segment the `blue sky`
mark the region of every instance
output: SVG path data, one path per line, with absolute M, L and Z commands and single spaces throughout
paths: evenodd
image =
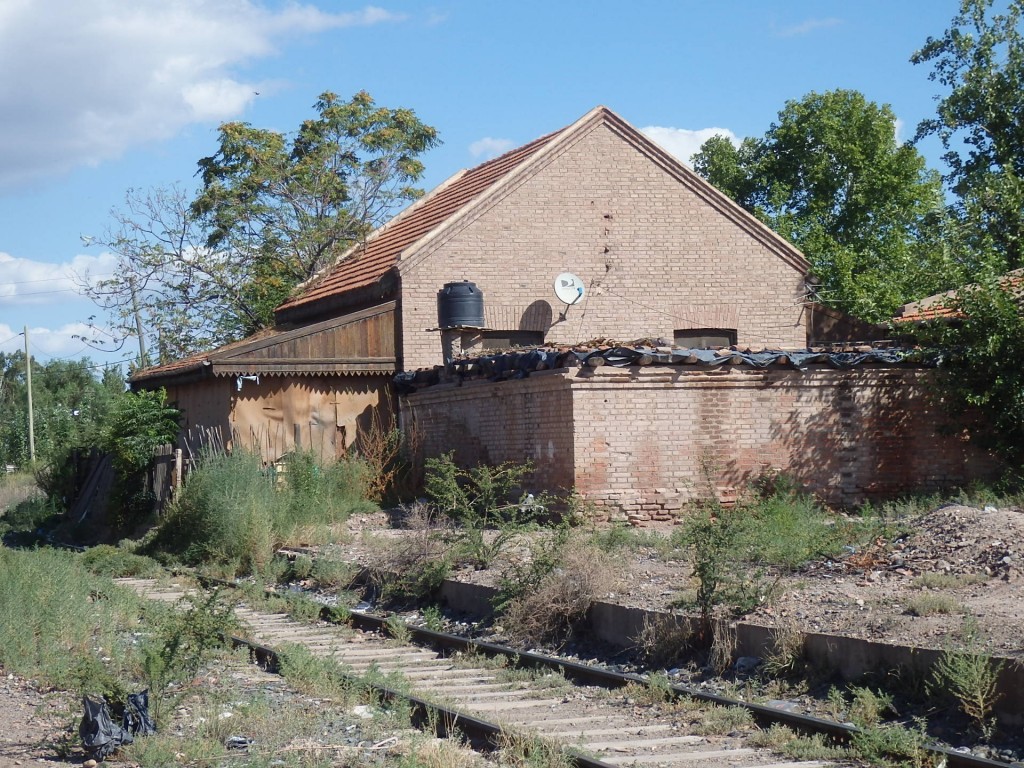
M 737 137 L 762 136 L 785 102 L 810 92 L 849 87 L 892 107 L 900 122 L 900 138 L 910 138 L 919 120 L 932 116 L 939 87 L 908 58 L 929 37 L 943 34 L 959 0 L 776 1 L 600 0 L 386 2 L 372 5 L 326 0 L 279 2 L 268 0 L 1 0 L 0 5 L 0 271 L 0 352 L 23 348 L 22 329 L 27 324 L 33 352 L 41 361 L 88 356 L 97 363 L 130 359 L 132 348 L 100 353 L 73 337 L 99 309 L 77 293 L 73 274 L 107 275 L 112 259 L 81 238 L 101 233 L 129 188 L 144 189 L 179 182 L 193 185 L 196 160 L 213 153 L 218 123 L 237 120 L 289 132 L 309 116 L 318 93 L 329 89 L 345 97 L 367 89 L 381 106 L 413 108 L 422 120 L 438 128 L 444 144 L 425 156 L 427 190 L 456 172 L 574 121 L 597 104 L 604 104 L 685 160 L 715 130 Z M 920 146 L 932 166 L 942 171 L 937 145 Z

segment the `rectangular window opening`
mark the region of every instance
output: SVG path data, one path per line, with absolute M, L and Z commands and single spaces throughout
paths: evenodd
M 737 344 L 737 333 L 736 329 L 712 328 L 695 328 L 691 329 L 678 329 L 674 331 L 674 343 L 676 347 L 694 349 L 698 349 L 731 346 Z

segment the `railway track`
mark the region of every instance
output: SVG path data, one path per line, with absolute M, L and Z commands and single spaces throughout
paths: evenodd
M 754 724 L 783 723 L 805 732 L 823 733 L 841 742 L 851 737 L 852 727 L 696 691 L 678 689 L 674 692 L 702 701 L 702 706 L 656 705 L 647 695 L 639 677 L 533 654 L 514 654 L 518 672 L 510 669 L 506 649 L 420 628 L 408 628 L 408 642 L 387 638 L 388 622 L 376 617 L 353 613 L 353 627 L 324 623 L 313 625 L 297 622 L 283 614 L 262 614 L 243 605 L 236 607 L 236 615 L 246 628 L 247 636 L 235 641 L 246 644 L 269 666 L 276 662 L 276 649 L 298 644 L 314 655 L 331 659 L 354 677 L 376 679 L 384 697 L 405 696 L 421 721 L 431 723 L 442 736 L 457 732 L 479 748 L 492 748 L 502 740 L 502 734 L 515 733 L 564 745 L 579 767 L 624 766 L 671 768 L 700 765 L 715 768 L 823 768 L 844 764 L 843 760 L 785 760 L 756 743 Z M 151 579 L 121 579 L 117 581 L 152 599 L 176 602 L 187 593 L 184 584 L 163 586 Z M 933 762 L 957 768 L 986 768 L 1004 764 L 953 751 L 936 748 Z M 537 669 L 532 675 L 521 671 L 523 666 Z

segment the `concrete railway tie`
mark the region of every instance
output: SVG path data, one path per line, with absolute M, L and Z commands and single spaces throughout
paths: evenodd
M 384 675 L 400 673 L 415 695 L 441 703 L 450 708 L 501 724 L 504 729 L 555 740 L 608 765 L 659 768 L 823 768 L 837 764 L 817 761 L 784 761 L 770 751 L 752 747 L 744 736 L 702 735 L 687 732 L 687 725 L 673 720 L 671 712 L 656 716 L 628 702 L 622 692 L 575 686 L 553 689 L 543 682 L 501 682 L 494 668 L 468 666 L 429 650 L 338 626 L 302 624 L 280 614 L 263 614 L 239 605 L 235 612 L 253 641 L 273 649 L 292 644 L 304 645 L 314 655 L 331 658 L 354 675 L 364 675 L 374 668 Z M 179 585 L 165 585 L 144 579 L 118 579 L 147 598 L 174 602 L 190 591 Z

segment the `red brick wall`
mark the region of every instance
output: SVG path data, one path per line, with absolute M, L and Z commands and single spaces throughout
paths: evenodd
M 573 414 L 569 381 L 556 371 L 531 375 L 528 379 L 498 384 L 483 381 L 433 387 L 401 400 L 402 425 L 407 434 L 414 434 L 424 456 L 431 457 L 454 450 L 456 462 L 463 466 L 471 466 L 479 463 L 498 464 L 504 461 L 531 459 L 536 468 L 531 481 L 538 489 L 569 490 L 573 481 Z
M 465 462 L 534 457 L 540 468 L 538 480 L 553 488 L 574 486 L 585 497 L 637 522 L 671 518 L 688 499 L 710 490 L 728 500 L 764 471 L 784 471 L 828 503 L 845 506 L 919 490 L 936 490 L 991 476 L 997 466 L 962 435 L 944 435 L 942 410 L 927 396 L 924 370 L 900 368 L 813 369 L 801 372 L 786 369 L 637 367 L 625 369 L 607 367 L 548 373 L 520 381 L 468 383 L 461 387 L 428 389 L 404 399 L 432 433 L 425 444 L 428 455 L 455 448 Z
M 557 155 L 548 157 L 536 173 L 520 179 L 485 209 L 456 221 L 441 236 L 400 262 L 403 367 L 408 370 L 442 363 L 439 332 L 425 330 L 437 327 L 436 294 L 446 281 L 471 280 L 484 292 L 485 322 L 494 329 L 544 330 L 548 341 L 576 342 L 602 336 L 626 340 L 661 336 L 671 341 L 674 329 L 709 327 L 737 328 L 739 344 L 780 348 L 803 348 L 806 340 L 800 271 L 602 123 Z M 557 273 L 574 271 L 588 287 L 588 295 L 559 319 L 564 306 L 554 298 L 552 285 Z

